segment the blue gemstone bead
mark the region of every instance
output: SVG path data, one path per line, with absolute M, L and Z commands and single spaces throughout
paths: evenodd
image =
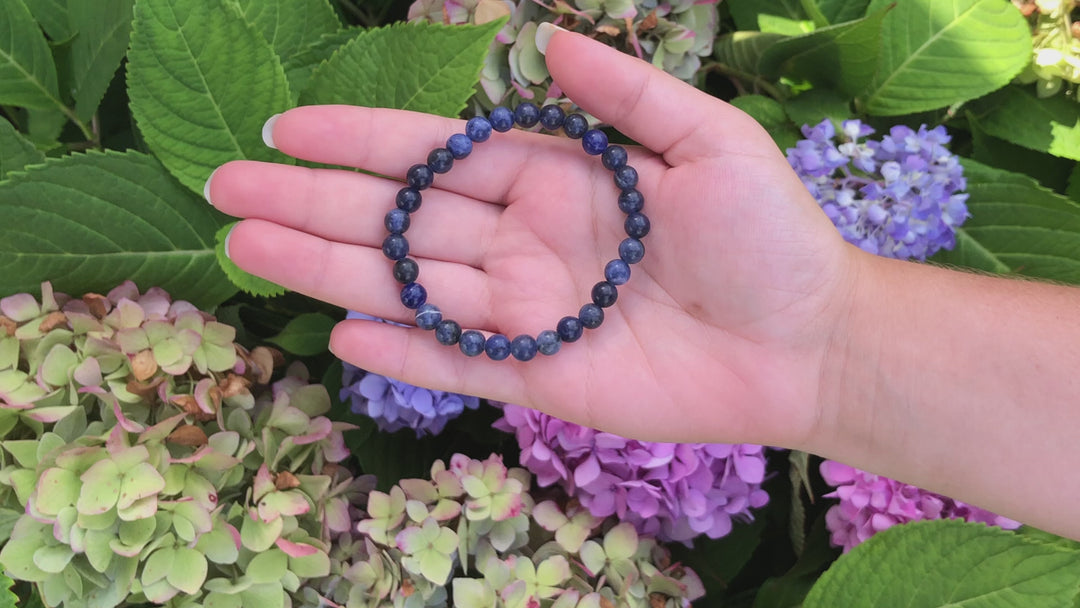
M 404 258 L 396 261 L 393 268 L 393 276 L 398 282 L 403 284 L 415 282 L 418 277 L 419 269 L 417 262 L 410 258 Z
M 402 234 L 409 228 L 411 221 L 409 213 L 397 208 L 389 211 L 384 218 L 384 225 L 389 232 L 393 234 Z
M 495 131 L 500 132 L 506 132 L 513 128 L 514 122 L 514 114 L 510 109 L 500 106 L 493 109 L 489 114 L 488 119 Z
M 446 147 L 457 161 L 465 158 L 471 154 L 473 147 L 473 142 L 465 134 L 453 134 L 447 141 Z
M 444 345 L 451 346 L 457 344 L 462 333 L 461 327 L 457 322 L 450 320 L 443 320 L 438 322 L 435 328 L 435 335 L 438 342 Z
M 597 129 L 591 129 L 585 133 L 582 139 L 583 148 L 588 155 L 601 155 L 608 145 L 608 139 L 605 133 Z
M 594 303 L 590 303 L 585 305 L 580 309 L 578 317 L 582 325 L 588 329 L 594 329 L 600 326 L 604 319 L 604 313 L 602 309 Z
M 403 188 L 397 193 L 396 200 L 396 204 L 398 208 L 409 213 L 415 212 L 420 208 L 422 201 L 422 196 L 420 192 L 413 188 Z
M 544 105 L 540 110 L 540 123 L 545 129 L 552 130 L 556 130 L 562 127 L 563 122 L 565 118 L 565 114 L 561 107 L 553 104 Z
M 417 190 L 423 190 L 428 188 L 432 185 L 434 178 L 434 173 L 431 168 L 424 164 L 418 164 L 412 166 L 407 173 L 406 180 L 409 186 Z
M 634 189 L 638 182 L 638 172 L 632 167 L 628 165 L 619 168 L 614 171 L 614 182 L 619 189 L 624 191 Z
M 623 212 L 628 214 L 640 211 L 643 207 L 644 201 L 644 196 L 637 190 L 632 188 L 621 192 L 618 198 L 618 206 Z
M 492 131 L 492 125 L 487 118 L 477 116 L 467 120 L 465 132 L 468 138 L 474 142 L 478 143 L 486 141 L 490 138 Z
M 581 139 L 588 130 L 588 122 L 586 118 L 580 114 L 574 113 L 569 115 L 564 119 L 563 128 L 565 135 L 571 139 Z
M 557 332 L 560 339 L 564 342 L 570 343 L 576 341 L 581 337 L 584 328 L 581 321 L 577 317 L 569 316 L 561 318 L 557 325 Z
M 488 357 L 493 360 L 500 361 L 505 359 L 510 356 L 511 346 L 510 341 L 505 335 L 499 334 L 494 334 L 487 338 L 485 344 L 485 351 Z
M 537 336 L 536 341 L 537 348 L 540 353 L 546 356 L 550 356 L 555 354 L 561 349 L 561 341 L 558 333 L 553 330 L 544 330 Z
M 511 342 L 511 353 L 518 361 L 528 361 L 534 358 L 539 350 L 535 339 L 529 335 L 519 335 Z
M 526 128 L 530 128 L 536 125 L 540 119 L 540 110 L 536 105 L 529 102 L 525 102 L 518 105 L 514 113 L 516 122 L 521 126 Z
M 429 303 L 424 303 L 416 309 L 415 319 L 417 327 L 426 330 L 434 330 L 438 323 L 442 321 L 442 313 L 438 307 Z
M 477 356 L 484 352 L 486 340 L 481 332 L 474 330 L 467 330 L 462 333 L 459 339 L 459 348 L 464 355 L 471 357 Z
M 591 294 L 594 303 L 602 308 L 606 308 L 611 306 L 616 302 L 618 295 L 617 288 L 610 282 L 606 281 L 602 281 L 594 285 Z
M 403 236 L 399 234 L 391 234 L 386 237 L 383 242 L 382 247 L 385 256 L 392 260 L 400 260 L 408 255 L 409 249 L 409 245 L 407 239 Z
M 443 174 L 448 172 L 452 169 L 454 158 L 453 154 L 447 148 L 436 148 L 429 153 L 427 160 L 428 167 L 436 174 Z
M 649 219 L 643 214 L 639 212 L 635 212 L 628 215 L 625 221 L 624 226 L 627 235 L 632 238 L 641 239 L 649 233 L 651 226 Z
M 621 242 L 618 249 L 620 258 L 628 264 L 634 264 L 638 262 L 643 258 L 645 251 L 643 243 L 640 240 L 632 238 L 627 238 Z
M 402 303 L 406 308 L 413 309 L 417 309 L 426 302 L 427 294 L 426 289 L 418 283 L 414 282 L 405 285 L 401 288 L 400 297 Z
M 628 153 L 624 147 L 617 145 L 610 145 L 603 152 L 601 158 L 603 166 L 608 169 L 613 171 L 626 165 L 628 161 Z
M 616 259 L 608 262 L 604 271 L 604 275 L 608 282 L 616 286 L 626 284 L 630 277 L 631 271 L 629 265 L 624 261 L 620 259 Z

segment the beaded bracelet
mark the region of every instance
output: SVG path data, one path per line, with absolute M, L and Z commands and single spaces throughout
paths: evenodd
M 585 116 L 575 113 L 567 115 L 557 104 L 540 107 L 526 101 L 513 110 L 498 106 L 486 117 L 474 117 L 467 122 L 465 133 L 452 135 L 443 148 L 436 148 L 429 153 L 426 164 L 413 165 L 407 172 L 407 186 L 396 194 L 396 208 L 385 214 L 384 223 L 389 233 L 382 245 L 384 255 L 394 261 L 393 276 L 402 285 L 400 299 L 404 306 L 415 311 L 416 326 L 426 330 L 434 330 L 437 341 L 448 346 L 458 345 L 461 352 L 470 357 L 485 353 L 493 360 L 503 360 L 511 356 L 520 361 L 529 361 L 538 354 L 555 355 L 563 342 L 574 342 L 582 336 L 584 329 L 595 329 L 603 323 L 605 309 L 617 301 L 617 286 L 626 283 L 630 276 L 630 265 L 639 262 L 645 254 L 641 240 L 650 230 L 650 221 L 642 212 L 644 197 L 637 189 L 638 172 L 627 164 L 628 154 L 622 146 L 608 144 L 607 136 L 601 130 L 589 129 Z M 493 131 L 504 132 L 511 130 L 515 124 L 530 129 L 538 124 L 550 131 L 562 129 L 570 139 L 581 139 L 586 154 L 601 156 L 602 165 L 614 173 L 614 182 L 619 189 L 618 206 L 626 215 L 624 226 L 627 236 L 618 247 L 619 257 L 608 262 L 604 269 L 604 279 L 592 288 L 591 301 L 580 308 L 577 316 L 566 316 L 559 321 L 555 330 L 544 330 L 536 336 L 520 335 L 512 340 L 499 332 L 488 337 L 475 330 L 463 331 L 459 323 L 443 318 L 440 308 L 427 302 L 427 291 L 418 281 L 419 267 L 416 261 L 408 257 L 409 245 L 404 235 L 410 224 L 410 215 L 421 207 L 422 191 L 432 186 L 435 175 L 450 172 L 455 160 L 462 160 L 471 155 L 473 144 L 488 141 Z

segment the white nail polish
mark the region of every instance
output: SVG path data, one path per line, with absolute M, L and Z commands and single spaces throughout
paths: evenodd
M 227 258 L 231 260 L 231 256 L 229 250 L 230 239 L 233 232 L 237 226 L 234 225 L 227 234 L 224 241 L 223 248 L 225 254 Z
M 261 134 L 265 145 L 273 149 L 278 149 L 273 140 L 273 129 L 276 122 L 281 115 L 280 113 L 272 116 L 264 123 Z
M 210 196 L 211 181 L 216 173 L 220 167 L 215 169 L 207 179 L 204 185 L 203 195 L 206 201 L 213 206 L 213 202 Z
M 549 22 L 544 22 L 539 25 L 536 31 L 535 38 L 535 45 L 538 51 L 542 54 L 546 54 L 546 49 L 551 38 L 556 31 L 566 31 L 565 29 Z

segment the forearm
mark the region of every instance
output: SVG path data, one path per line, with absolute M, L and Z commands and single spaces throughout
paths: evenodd
M 822 375 L 821 422 L 811 450 L 828 457 L 983 507 L 1030 525 L 1080 539 L 1080 522 L 1075 509 L 1080 499 L 1080 289 L 975 275 L 868 256 L 861 256 L 851 312 L 828 357 Z

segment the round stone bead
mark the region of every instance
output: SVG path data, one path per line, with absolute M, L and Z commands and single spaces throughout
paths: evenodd
M 450 171 L 453 166 L 454 156 L 447 148 L 436 148 L 429 153 L 427 160 L 428 167 L 436 174 L 444 174 Z
M 409 251 L 409 245 L 407 239 L 403 236 L 399 234 L 391 234 L 386 237 L 383 242 L 382 247 L 383 252 L 386 257 L 392 260 L 400 260 L 406 257 Z
M 488 357 L 493 360 L 500 361 L 505 359 L 510 356 L 511 346 L 510 341 L 505 335 L 499 334 L 495 334 L 487 338 L 485 345 L 485 351 Z
M 581 321 L 577 317 L 567 316 L 559 320 L 556 328 L 559 338 L 564 342 L 571 343 L 577 340 L 581 337 L 584 328 Z
M 406 212 L 411 213 L 415 212 L 420 208 L 422 201 L 422 196 L 419 191 L 410 187 L 400 189 L 396 197 L 396 204 L 398 208 Z
M 602 308 L 606 308 L 614 305 L 618 297 L 618 292 L 615 285 L 608 281 L 602 281 L 594 285 L 591 294 L 592 299 L 594 303 Z
M 618 248 L 619 254 L 621 259 L 628 264 L 634 264 L 638 262 L 643 258 L 645 251 L 643 243 L 639 240 L 634 238 L 627 238 L 622 241 Z
M 616 286 L 626 284 L 630 277 L 631 271 L 629 265 L 621 259 L 616 259 L 608 262 L 605 267 L 604 275 L 608 282 Z
M 409 213 L 399 208 L 396 208 L 389 211 L 384 218 L 384 225 L 388 231 L 393 234 L 403 234 L 409 227 L 411 222 Z
M 434 330 L 438 323 L 442 321 L 442 313 L 438 307 L 429 303 L 424 303 L 416 309 L 415 320 L 418 327 L 425 330 Z
M 410 309 L 417 309 L 426 302 L 427 294 L 426 289 L 418 283 L 413 282 L 404 285 L 401 289 L 400 296 L 401 301 L 404 306 Z
M 539 350 L 535 339 L 529 335 L 518 335 L 511 343 L 511 353 L 515 359 L 525 362 L 534 358 Z
M 609 145 L 604 151 L 601 156 L 601 160 L 604 167 L 613 171 L 627 165 L 628 159 L 628 153 L 624 147 L 617 145 Z
M 412 166 L 408 171 L 406 177 L 406 181 L 410 187 L 416 190 L 423 190 L 428 188 L 432 185 L 434 178 L 434 173 L 428 165 L 424 164 L 418 164 Z
M 614 171 L 614 182 L 617 187 L 624 191 L 634 189 L 638 182 L 638 172 L 632 167 L 628 165 L 619 168 Z
M 481 332 L 474 330 L 467 330 L 461 334 L 458 345 L 461 352 L 467 356 L 472 357 L 477 356 L 484 352 L 486 340 Z
M 644 203 L 644 196 L 637 190 L 632 188 L 622 191 L 618 198 L 618 205 L 620 210 L 627 214 L 641 211 Z
M 516 122 L 521 126 L 526 128 L 530 128 L 536 125 L 540 119 L 540 110 L 536 105 L 529 102 L 525 102 L 518 105 L 514 113 Z
M 493 109 L 489 114 L 488 119 L 491 124 L 493 129 L 498 132 L 506 132 L 513 128 L 515 118 L 513 113 L 510 109 L 500 106 Z
M 492 130 L 492 125 L 488 119 L 483 117 L 478 116 L 467 120 L 465 133 L 470 140 L 474 142 L 479 143 L 486 141 L 490 138 Z
M 624 226 L 627 235 L 632 238 L 641 239 L 649 233 L 651 226 L 649 219 L 643 214 L 639 212 L 635 212 L 628 215 L 625 221 Z
M 582 146 L 586 153 L 594 156 L 601 155 L 608 146 L 608 139 L 605 133 L 597 129 L 591 129 L 584 134 L 582 138 Z
M 446 147 L 457 161 L 465 158 L 471 154 L 473 147 L 473 142 L 466 135 L 458 133 L 450 136 L 447 142 Z
M 410 258 L 403 258 L 396 261 L 393 268 L 393 275 L 396 281 L 403 284 L 415 282 L 418 277 L 419 269 L 417 262 Z
M 604 319 L 604 313 L 602 309 L 594 303 L 584 304 L 580 310 L 578 317 L 583 327 L 590 329 L 596 329 L 601 325 Z
M 435 335 L 438 342 L 444 345 L 451 346 L 457 344 L 462 333 L 461 325 L 454 321 L 444 319 L 437 323 L 435 330 Z
M 580 114 L 574 113 L 565 117 L 563 124 L 563 130 L 565 135 L 571 139 L 581 139 L 588 130 L 588 122 L 586 118 Z
M 540 123 L 545 129 L 552 130 L 556 130 L 562 127 L 565 118 L 565 114 L 561 107 L 553 104 L 544 105 L 540 110 Z
M 544 330 L 537 336 L 536 341 L 537 348 L 540 354 L 547 356 L 555 355 L 560 349 L 561 345 L 561 341 L 557 332 L 553 330 Z

